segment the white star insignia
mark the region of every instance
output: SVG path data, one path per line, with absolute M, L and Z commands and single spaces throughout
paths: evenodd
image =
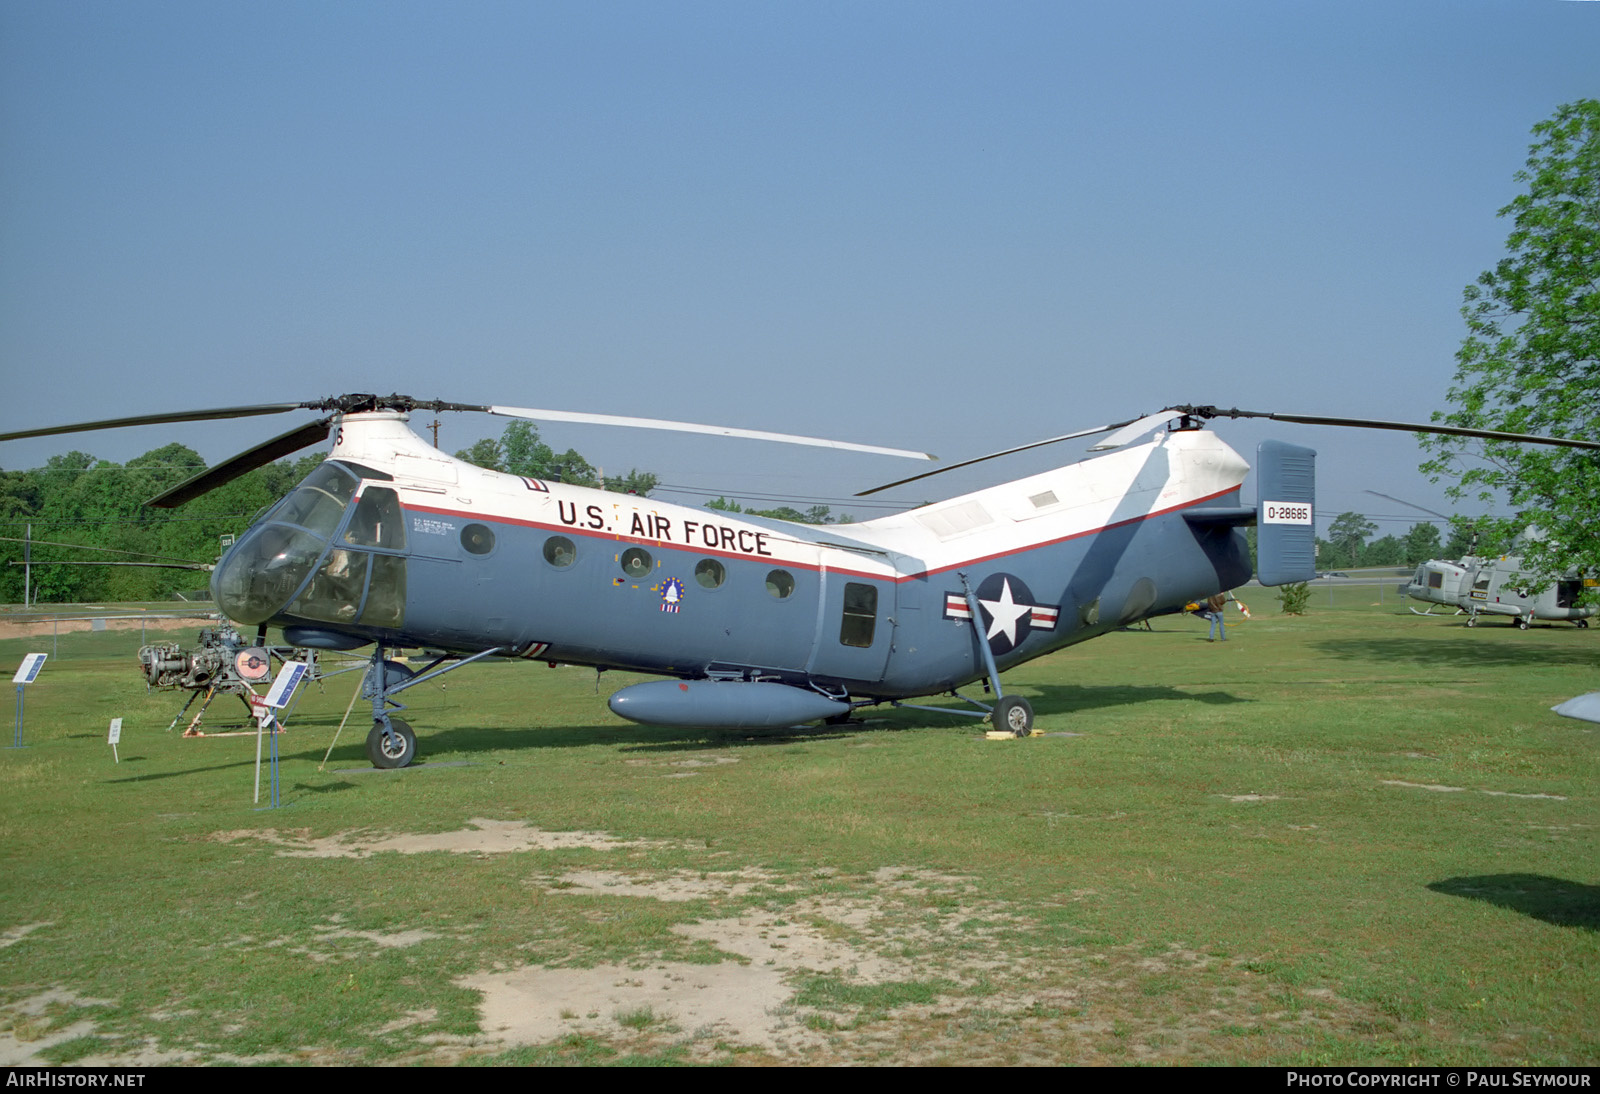
M 1031 613 L 1033 606 L 1014 602 L 1008 578 L 1003 581 L 1002 591 L 998 600 L 979 600 L 990 616 L 991 622 L 986 638 L 991 639 L 1003 632 L 1008 643 L 1012 645 L 1016 644 L 1016 625 L 1018 620 Z

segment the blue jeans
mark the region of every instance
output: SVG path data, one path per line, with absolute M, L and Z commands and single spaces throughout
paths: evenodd
M 1221 641 L 1226 641 L 1227 637 L 1223 611 L 1207 612 L 1207 617 L 1209 621 L 1208 640 L 1220 635 Z

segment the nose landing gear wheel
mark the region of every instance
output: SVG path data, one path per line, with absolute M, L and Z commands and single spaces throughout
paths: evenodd
M 381 722 L 375 722 L 367 738 L 367 752 L 374 766 L 381 769 L 395 769 L 405 767 L 411 763 L 416 753 L 416 739 L 413 731 L 407 723 L 397 718 L 389 718 L 391 732 L 386 733 Z
M 996 729 L 1008 732 L 1019 738 L 1027 737 L 1031 734 L 1034 716 L 1030 705 L 1025 698 L 1017 696 L 1006 696 L 997 703 L 992 715 L 992 723 Z

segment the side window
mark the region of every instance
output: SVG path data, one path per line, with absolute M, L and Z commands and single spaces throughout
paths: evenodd
M 694 571 L 697 582 L 704 588 L 711 589 L 719 587 L 725 581 L 725 568 L 718 560 L 707 558 L 701 560 L 696 566 Z
M 784 570 L 776 569 L 769 572 L 766 579 L 766 588 L 769 594 L 779 600 L 787 599 L 794 591 L 795 583 L 791 574 Z
M 405 546 L 404 523 L 397 493 L 389 488 L 368 486 L 363 491 L 344 535 L 344 541 L 349 545 L 402 550 Z
M 843 613 L 839 640 L 843 645 L 866 648 L 872 645 L 875 629 L 877 605 L 877 590 L 875 586 L 858 583 L 846 583 L 844 587 Z
M 546 561 L 556 568 L 565 568 L 573 564 L 576 558 L 576 548 L 573 541 L 563 536 L 552 536 L 544 544 L 543 553 Z
M 628 576 L 635 579 L 642 579 L 651 573 L 653 561 L 648 551 L 635 547 L 627 550 L 622 553 L 619 560 L 622 571 Z
M 477 555 L 485 555 L 492 551 L 495 541 L 494 532 L 484 524 L 473 523 L 465 526 L 462 530 L 460 536 L 463 547 L 470 553 Z

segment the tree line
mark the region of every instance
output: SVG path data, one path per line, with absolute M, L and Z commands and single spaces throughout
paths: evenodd
M 174 592 L 203 589 L 209 583 L 209 573 L 151 566 L 99 565 L 104 562 L 213 562 L 220 556 L 224 536 L 241 534 L 261 510 L 280 499 L 324 458 L 319 454 L 285 460 L 256 469 L 175 510 L 150 509 L 144 502 L 203 470 L 206 462 L 193 449 L 173 442 L 120 465 L 77 450 L 50 458 L 45 467 L 22 471 L 0 471 L 0 587 L 0 599 L 13 604 L 24 601 L 25 568 L 17 564 L 30 554 L 31 599 L 38 602 L 138 601 L 169 598 Z

